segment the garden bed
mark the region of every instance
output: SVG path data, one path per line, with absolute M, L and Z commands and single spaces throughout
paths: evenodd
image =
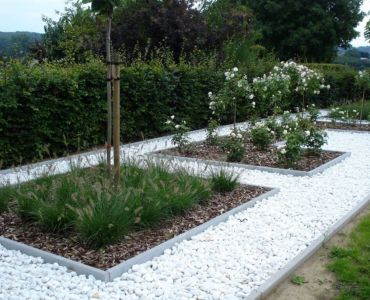
M 360 127 L 360 124 L 349 123 L 337 122 L 323 122 L 318 121 L 317 124 L 320 128 L 325 129 L 332 129 L 349 130 L 366 131 L 370 131 L 370 124 L 367 123 L 363 124 Z
M 157 153 L 174 156 L 182 156 L 199 159 L 220 161 L 225 162 L 227 161 L 227 155 L 220 145 L 211 145 L 205 142 L 194 143 L 188 152 L 180 152 L 178 148 L 174 148 L 163 150 Z M 259 150 L 248 141 L 245 145 L 245 154 L 243 158 L 239 163 L 249 165 L 265 167 L 280 168 L 285 168 L 278 163 L 277 154 L 278 148 L 274 146 L 270 146 L 267 150 Z M 327 151 L 323 151 L 318 155 L 309 155 L 305 152 L 303 155 L 294 167 L 295 170 L 306 171 L 310 171 L 342 155 L 342 152 Z
M 108 269 L 164 242 L 238 206 L 266 192 L 266 188 L 242 185 L 235 187 L 233 191 L 223 193 L 212 191 L 207 198 L 201 201 L 196 201 L 178 213 L 172 213 L 153 222 L 148 225 L 131 227 L 119 240 L 100 247 L 92 247 L 81 239 L 81 234 L 73 228 L 56 232 L 52 230 L 46 230 L 42 225 L 43 220 L 35 221 L 26 221 L 22 219 L 17 211 L 17 201 L 13 199 L 8 205 L 8 209 L 0 214 L 0 235 L 19 242 L 101 269 Z M 188 182 L 183 189 L 169 198 L 187 195 Z M 194 177 L 181 177 L 181 181 L 191 180 L 193 184 Z M 162 181 L 169 180 L 168 176 L 161 173 Z M 125 185 L 130 184 L 129 180 L 125 180 Z M 85 181 L 90 176 L 84 175 Z M 176 172 L 172 177 L 177 177 Z M 154 174 L 152 170 L 151 178 Z M 55 178 L 64 178 L 61 176 Z M 136 179 L 141 178 L 139 175 Z M 179 185 L 179 189 L 183 188 Z

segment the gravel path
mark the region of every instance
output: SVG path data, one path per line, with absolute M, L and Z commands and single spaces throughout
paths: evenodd
M 329 142 L 324 149 L 340 151 L 349 151 L 353 154 L 344 161 L 313 177 L 295 177 L 242 169 L 234 169 L 240 173 L 240 179 L 242 183 L 281 188 L 281 192 L 232 217 L 226 222 L 210 229 L 188 241 L 184 241 L 162 255 L 143 265 L 138 265 L 111 283 L 103 283 L 94 279 L 76 275 L 57 265 L 43 264 L 41 260 L 27 256 L 15 251 L 9 251 L 0 246 L 0 299 L 191 299 L 243 299 L 318 237 L 336 221 L 370 193 L 370 134 L 329 131 Z M 123 150 L 131 156 L 136 157 L 148 151 L 164 149 L 170 146 L 168 139 L 164 138 L 152 143 L 141 144 Z M 26 180 L 45 170 L 38 166 L 38 170 L 24 170 L 23 173 L 2 175 L 2 179 L 7 181 Z M 209 167 L 192 163 L 181 163 L 188 168 L 200 173 L 209 172 Z M 69 166 L 64 162 L 60 162 L 55 168 L 55 172 L 65 172 Z M 195 140 L 201 140 L 205 134 L 197 132 L 191 137 Z M 96 158 L 90 157 L 88 162 L 93 163 Z

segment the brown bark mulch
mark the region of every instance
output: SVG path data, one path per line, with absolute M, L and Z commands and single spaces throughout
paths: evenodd
M 266 192 L 268 190 L 261 187 L 247 186 L 241 185 L 233 191 L 225 194 L 219 193 L 215 194 L 205 203 L 194 206 L 182 215 L 175 216 L 161 223 L 154 227 L 133 232 L 125 237 L 121 242 L 99 249 L 91 249 L 78 242 L 78 237 L 74 232 L 69 232 L 63 235 L 41 232 L 39 227 L 34 223 L 23 223 L 17 214 L 11 211 L 0 214 L 0 235 L 52 253 L 102 269 L 107 269 L 114 266 L 178 235 L 205 222 Z
M 361 126 L 358 124 L 344 123 L 326 122 L 322 122 L 318 121 L 317 124 L 320 128 L 327 129 L 336 129 L 349 130 L 366 131 L 370 131 L 370 124 L 362 124 Z
M 223 161 L 227 161 L 227 155 L 220 145 L 210 145 L 204 142 L 199 143 L 194 143 L 189 151 L 181 154 L 177 148 L 168 149 L 160 151 L 159 153 L 176 156 L 182 156 L 201 159 Z M 244 164 L 277 168 L 286 168 L 278 163 L 277 154 L 277 148 L 273 146 L 270 147 L 266 150 L 259 150 L 253 146 L 250 142 L 247 142 L 245 146 L 246 149 L 244 157 L 240 163 Z M 323 151 L 318 155 L 308 155 L 306 152 L 294 167 L 295 170 L 310 171 L 330 161 L 343 154 L 342 152 L 327 151 Z

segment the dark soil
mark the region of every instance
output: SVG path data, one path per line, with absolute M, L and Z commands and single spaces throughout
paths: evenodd
M 44 250 L 102 269 L 107 269 L 116 265 L 176 236 L 242 204 L 266 192 L 265 188 L 244 185 L 238 187 L 233 191 L 225 194 L 219 193 L 213 195 L 208 201 L 201 205 L 196 205 L 190 209 L 183 215 L 173 217 L 152 228 L 136 231 L 125 237 L 122 242 L 99 249 L 91 249 L 80 243 L 76 234 L 69 232 L 64 235 L 60 234 L 42 233 L 36 223 L 22 223 L 21 219 L 12 211 L 4 213 L 0 215 L 0 235 L 13 240 L 22 242 L 28 245 Z
M 201 159 L 223 161 L 227 161 L 227 155 L 220 145 L 210 145 L 204 142 L 201 143 L 194 143 L 190 151 L 184 153 L 180 153 L 177 148 L 174 148 L 161 151 L 159 153 L 176 156 L 182 156 Z M 245 147 L 246 149 L 244 157 L 240 163 L 244 164 L 278 168 L 285 168 L 278 163 L 277 154 L 277 148 L 273 146 L 270 147 L 266 150 L 259 150 L 253 146 L 250 142 L 247 142 Z M 323 151 L 318 155 L 308 155 L 306 152 L 294 167 L 295 170 L 310 171 L 330 161 L 343 154 L 342 152 Z
M 316 123 L 320 128 L 327 129 L 334 129 L 351 130 L 366 131 L 370 131 L 370 124 L 362 124 L 362 126 L 361 126 L 358 124 L 343 123 L 325 122 L 320 122 L 320 121 Z

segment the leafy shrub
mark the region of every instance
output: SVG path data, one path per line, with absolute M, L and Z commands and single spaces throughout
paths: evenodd
M 217 134 L 217 129 L 218 129 L 220 125 L 218 121 L 214 119 L 211 119 L 208 124 L 207 129 L 207 133 L 206 142 L 211 145 L 215 145 L 219 143 L 219 138 Z
M 252 144 L 260 150 L 266 150 L 272 143 L 274 139 L 274 133 L 271 129 L 266 126 L 261 126 L 263 127 L 255 127 L 251 129 L 250 134 Z
M 216 192 L 224 193 L 233 191 L 238 185 L 238 180 L 239 176 L 231 173 L 229 173 L 221 169 L 222 170 L 216 173 L 214 171 L 211 176 L 211 179 L 212 189 Z
M 295 131 L 290 133 L 287 137 L 285 145 L 278 150 L 277 155 L 279 164 L 287 167 L 291 167 L 294 166 L 297 161 L 301 158 L 302 152 L 302 147 L 304 142 L 304 138 L 302 132 L 298 131 Z
M 188 137 L 188 133 L 190 129 L 187 125 L 187 123 L 184 119 L 183 121 L 176 124 L 174 115 L 172 115 L 166 122 L 165 124 L 170 128 L 170 130 L 175 132 L 172 138 L 172 143 L 177 146 L 180 152 L 186 152 L 190 150 L 191 145 Z
M 243 135 L 239 130 L 235 129 L 234 129 L 226 139 L 224 142 L 222 146 L 225 151 L 226 151 L 227 155 L 227 161 L 234 162 L 239 162 L 243 159 L 245 152 L 245 144 Z
M 269 117 L 268 117 L 265 123 L 265 126 L 270 129 L 270 133 L 271 131 L 275 134 L 273 134 L 276 140 L 280 140 L 284 135 L 283 130 L 284 132 L 284 128 L 283 128 L 281 123 L 278 122 L 275 116 L 271 116 Z M 288 113 L 289 115 L 289 112 Z
M 313 102 L 317 105 L 321 107 L 327 107 L 336 104 L 336 103 L 351 102 L 356 98 L 359 93 L 358 89 L 356 86 L 356 79 L 357 71 L 350 67 L 342 65 L 330 64 L 305 64 L 311 68 L 320 71 L 323 75 L 325 79 L 326 84 L 330 85 L 330 90 L 324 90 L 318 95 L 313 98 Z
M 324 131 L 315 127 L 311 127 L 310 129 L 305 131 L 303 135 L 304 139 L 303 144 L 306 147 L 309 154 L 316 155 L 320 154 L 322 147 L 327 141 L 327 133 Z

